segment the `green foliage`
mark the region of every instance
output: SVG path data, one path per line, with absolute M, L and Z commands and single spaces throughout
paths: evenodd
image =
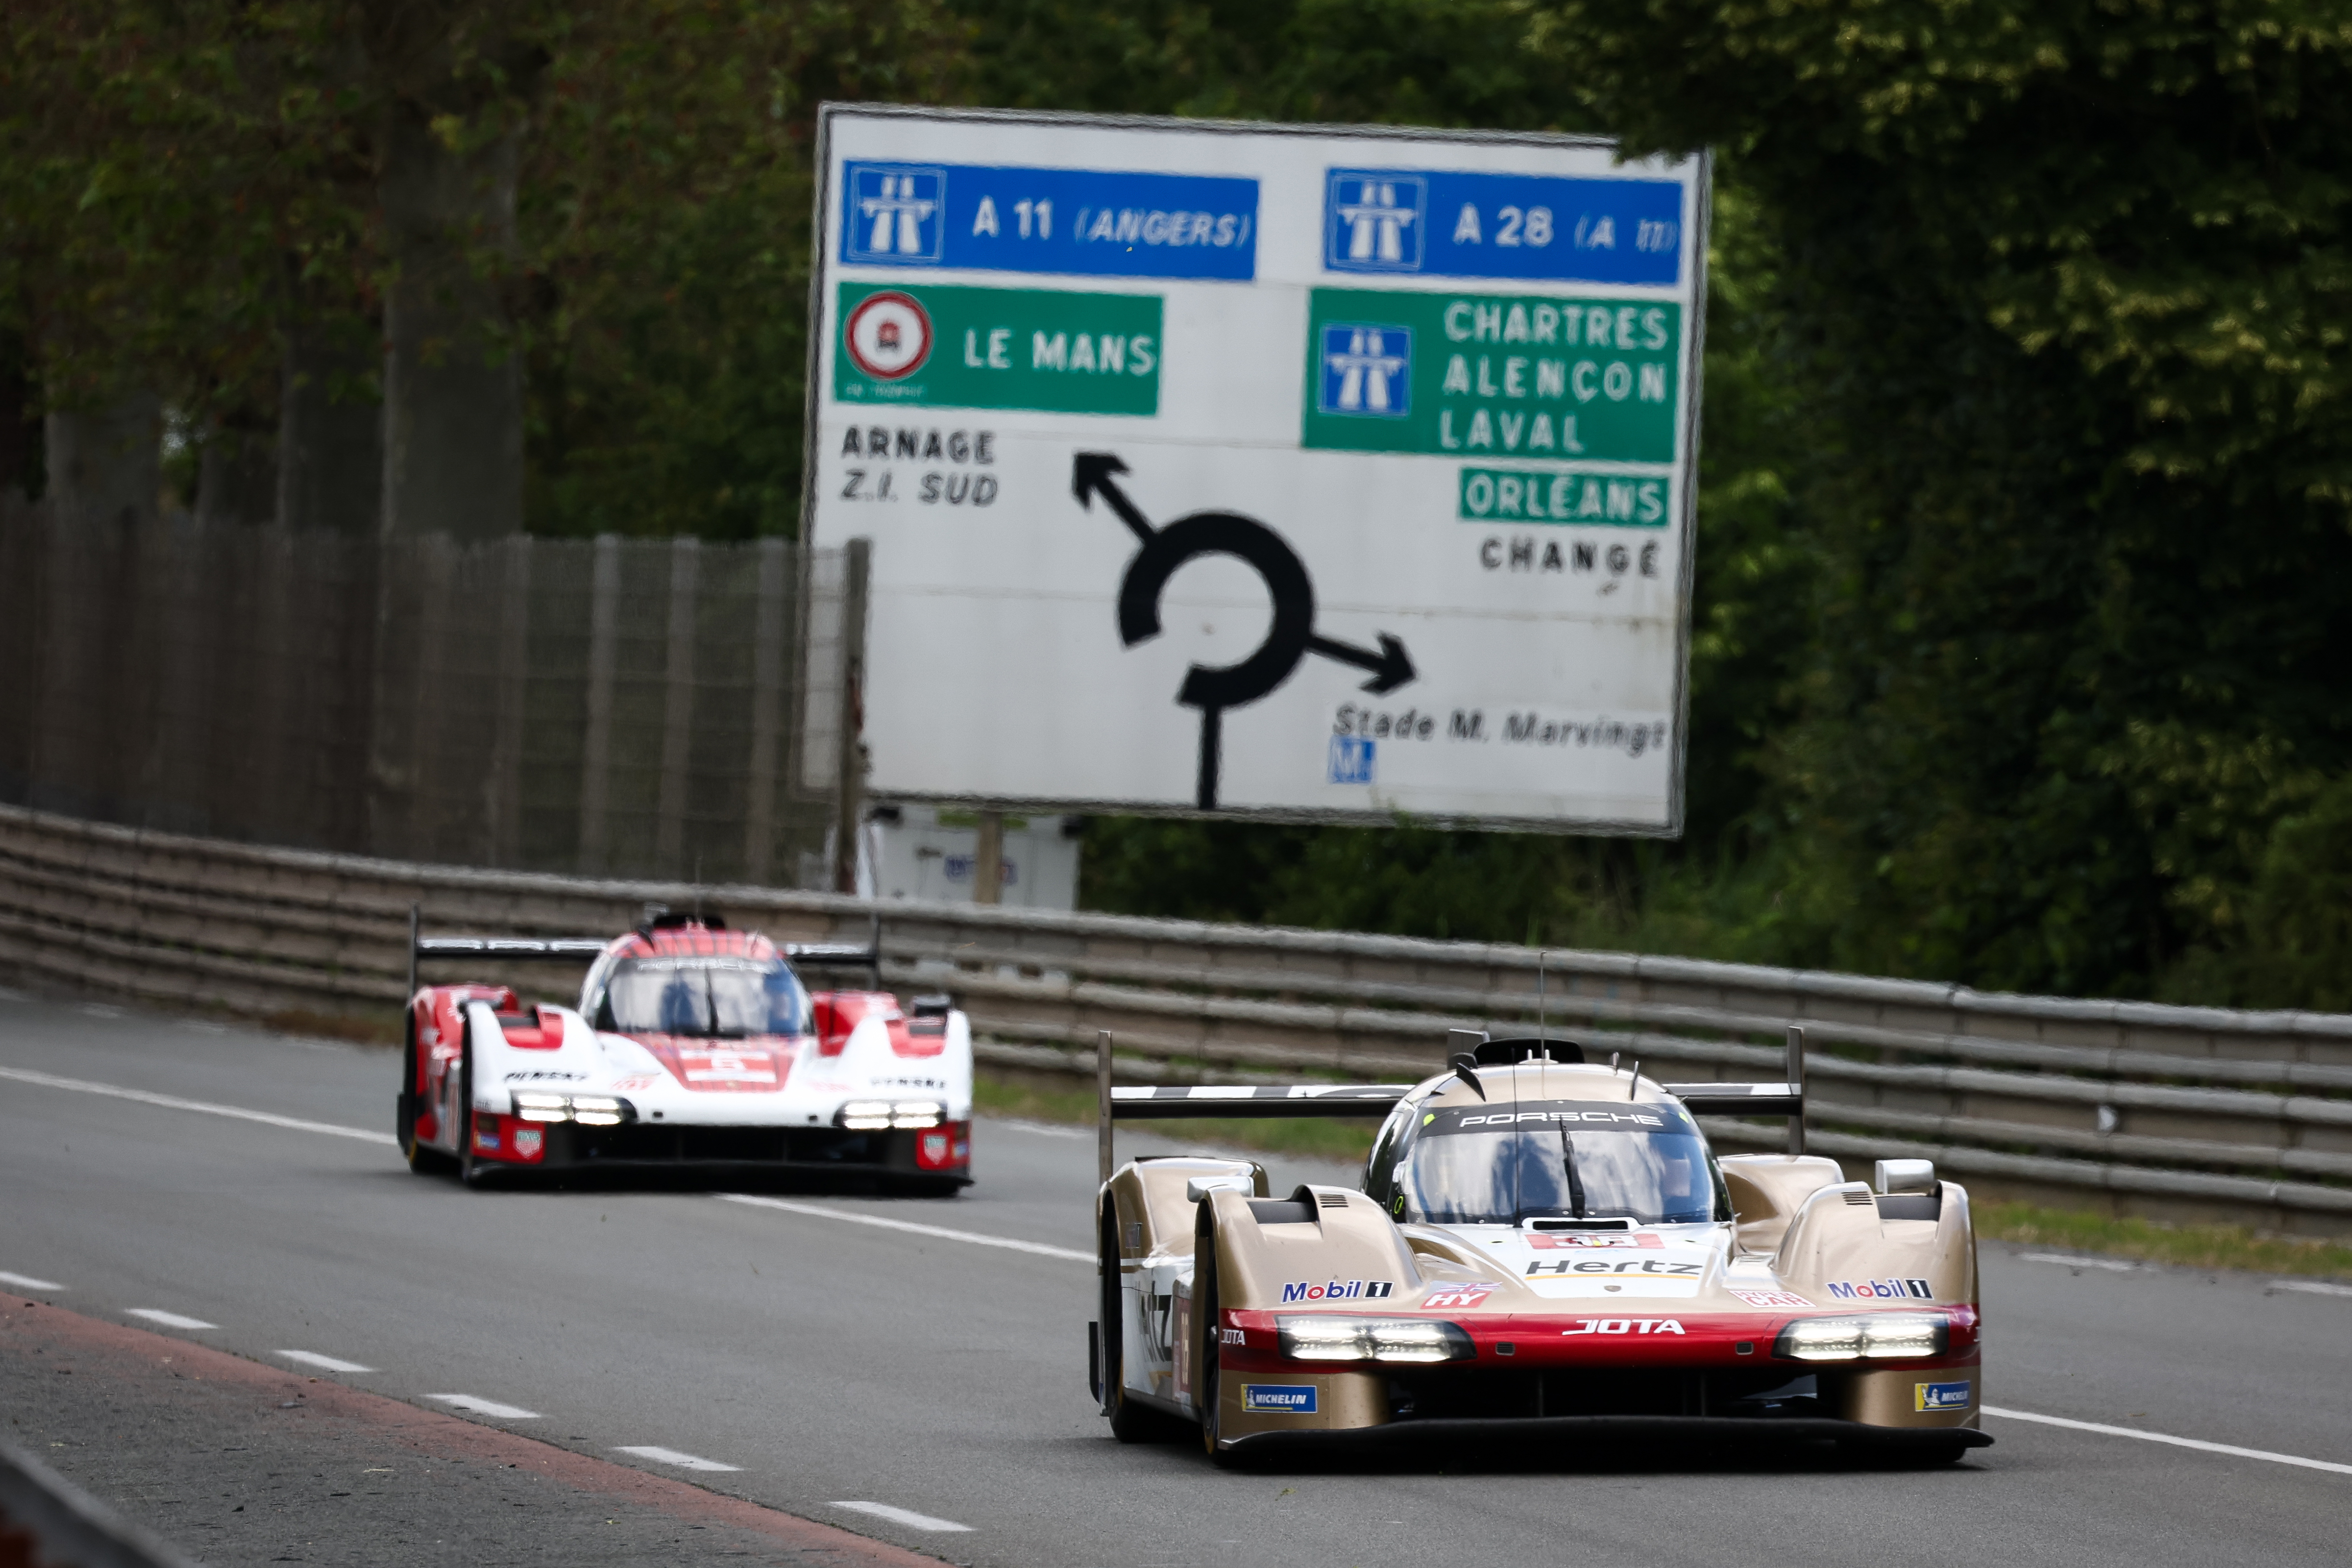
M 1610 945 L 1963 979 L 1979 985 L 2282 1005 L 2352 1005 L 2352 715 L 2338 694 L 2352 640 L 2352 21 L 2315 0 L 1150 0 L 1112 8 L 1053 0 L 663 0 L 602 9 L 558 1 L 19 0 L 0 23 L 0 340 L 26 342 L 51 402 L 100 403 L 131 382 L 166 388 L 187 429 L 265 423 L 281 334 L 295 324 L 368 340 L 385 276 L 374 141 L 392 104 L 419 109 L 453 146 L 527 124 L 518 244 L 478 257 L 501 282 L 528 375 L 530 524 L 542 531 L 753 535 L 797 526 L 814 107 L 822 98 L 1616 132 L 1639 149 L 1717 151 L 1685 836 L 1679 843 L 1102 820 L 1090 831 L 1085 896 L 1098 907 L 1514 940 Z
M 959 29 L 927 0 L 776 6 L 745 0 L 654 0 L 616 14 L 583 13 L 551 37 L 543 109 L 525 172 L 521 218 L 530 291 L 530 523 L 534 532 L 671 534 L 734 538 L 793 531 L 799 517 L 814 109 L 824 99 L 935 99 L 950 90 Z
M 365 286 L 363 209 L 351 198 L 355 172 L 366 164 L 356 98 L 343 78 L 341 7 L 316 0 L 253 5 L 220 0 L 22 0 L 0 13 L 6 76 L 0 99 L 0 324 L 37 343 L 45 398 L 59 405 L 100 404 L 131 383 L 163 387 L 196 421 L 240 402 L 274 371 L 278 323 L 322 299 L 347 312 Z

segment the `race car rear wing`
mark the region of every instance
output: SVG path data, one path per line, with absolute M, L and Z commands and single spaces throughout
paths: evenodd
M 608 937 L 512 938 L 462 936 L 426 936 L 420 934 L 421 906 L 412 904 L 409 923 L 408 996 L 414 997 L 418 985 L 418 967 L 422 962 L 457 959 L 592 963 L 611 945 Z M 879 930 L 869 944 L 777 943 L 777 950 L 795 966 L 825 968 L 862 968 L 870 970 L 879 989 Z
M 1099 1178 L 1107 1183 L 1113 1170 L 1113 1127 L 1116 1121 L 1207 1117 L 1237 1119 L 1309 1116 L 1384 1116 L 1415 1087 L 1410 1084 L 1212 1085 L 1114 1087 L 1112 1083 L 1112 1034 L 1104 1030 L 1097 1039 Z M 1692 1114 L 1784 1115 L 1790 1118 L 1788 1153 L 1801 1156 L 1805 1151 L 1802 1026 L 1787 1029 L 1786 1082 L 1663 1084 Z M 1574 1043 L 1521 1040 L 1490 1041 L 1481 1030 L 1450 1030 L 1449 1043 L 1463 1047 L 1449 1054 L 1449 1066 L 1475 1088 L 1478 1065 L 1496 1065 L 1496 1048 L 1509 1047 L 1508 1061 L 1534 1055 L 1580 1061 L 1583 1054 Z
M 1111 1115 L 1122 1120 L 1199 1117 L 1238 1118 L 1310 1116 L 1383 1116 L 1414 1087 L 1409 1084 L 1314 1085 L 1160 1086 L 1111 1089 Z
M 1804 1029 L 1792 1024 L 1787 1028 L 1784 1082 L 1703 1082 L 1663 1085 L 1694 1114 L 1789 1117 L 1788 1154 L 1800 1156 L 1805 1153 Z

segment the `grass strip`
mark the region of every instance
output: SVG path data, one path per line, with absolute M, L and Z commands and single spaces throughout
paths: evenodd
M 1372 1117 L 1339 1119 L 1316 1118 L 1246 1119 L 1203 1118 L 1121 1124 L 1180 1141 L 1195 1140 L 1219 1147 L 1359 1163 L 1369 1154 L 1379 1123 Z M 1097 1096 L 1092 1085 L 1066 1090 L 982 1070 L 975 1076 L 974 1099 L 979 1110 L 1000 1116 L 1093 1126 L 1097 1117 Z
M 1972 1207 L 1980 1237 L 2174 1266 L 2331 1279 L 2352 1279 L 2352 1245 L 2343 1241 L 2269 1235 L 2232 1225 L 2172 1225 L 2152 1220 L 2052 1208 L 2024 1202 L 1979 1202 Z

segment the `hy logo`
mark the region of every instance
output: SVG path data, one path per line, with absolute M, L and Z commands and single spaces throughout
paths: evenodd
M 1416 272 L 1422 268 L 1428 186 L 1424 178 L 1382 171 L 1331 171 L 1327 183 L 1327 267 L 1339 271 Z
M 944 225 L 944 172 L 935 169 L 850 163 L 845 170 L 849 208 L 846 217 L 845 257 L 853 261 L 936 262 L 940 259 Z
M 1318 405 L 1322 413 L 1402 418 L 1410 413 L 1412 335 L 1409 329 L 1390 325 L 1335 322 L 1323 325 L 1321 340 L 1321 374 Z

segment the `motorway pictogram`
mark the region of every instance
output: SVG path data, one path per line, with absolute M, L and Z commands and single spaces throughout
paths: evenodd
M 1175 700 L 1202 712 L 1197 801 L 1200 810 L 1216 810 L 1220 778 L 1222 716 L 1225 710 L 1256 701 L 1281 686 L 1308 652 L 1372 672 L 1361 690 L 1379 695 L 1412 682 L 1417 674 L 1401 640 L 1386 632 L 1379 632 L 1377 652 L 1318 634 L 1312 581 L 1299 556 L 1277 532 L 1256 519 L 1226 511 L 1198 512 L 1156 529 L 1112 479 L 1129 468 L 1115 454 L 1080 453 L 1074 463 L 1073 493 L 1086 509 L 1098 493 L 1141 545 L 1123 573 L 1116 612 L 1123 643 L 1131 648 L 1160 633 L 1160 600 L 1168 581 L 1183 565 L 1201 555 L 1222 554 L 1237 558 L 1256 571 L 1266 584 L 1274 609 L 1266 638 L 1247 658 L 1228 666 L 1191 665 Z

